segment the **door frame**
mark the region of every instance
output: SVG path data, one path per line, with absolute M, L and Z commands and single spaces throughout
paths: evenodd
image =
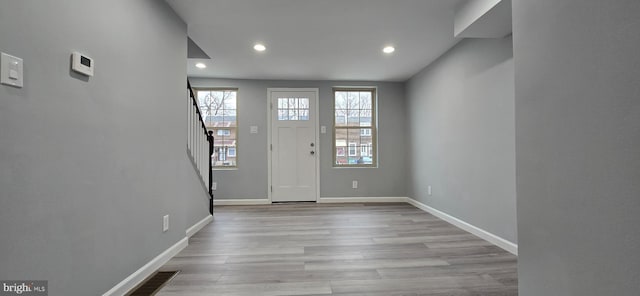
M 273 157 L 271 148 L 272 140 L 272 118 L 273 106 L 271 106 L 271 96 L 273 92 L 311 92 L 315 93 L 315 99 L 316 101 L 314 114 L 315 120 L 314 122 L 315 128 L 314 128 L 316 148 L 315 160 L 316 174 L 316 202 L 318 202 L 320 195 L 320 147 L 321 149 L 319 133 L 319 107 L 320 103 L 319 92 L 319 88 L 267 88 L 267 117 L 268 121 L 267 130 L 267 142 L 266 146 L 268 157 L 268 182 L 267 186 L 268 202 L 272 204 L 272 157 Z

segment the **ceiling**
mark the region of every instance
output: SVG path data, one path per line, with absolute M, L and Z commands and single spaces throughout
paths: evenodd
M 405 81 L 453 46 L 459 39 L 454 38 L 454 10 L 463 0 L 232 0 L 165 0 L 188 25 L 188 35 L 211 59 L 188 59 L 188 76 L 195 77 L 252 79 L 324 80 Z M 383 54 L 382 47 L 392 44 L 397 50 L 391 54 Z M 268 48 L 263 52 L 256 52 L 252 47 L 258 41 Z M 207 69 L 199 69 L 194 66 L 197 62 L 205 62 Z

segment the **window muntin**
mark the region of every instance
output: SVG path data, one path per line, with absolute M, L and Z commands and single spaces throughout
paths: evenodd
M 377 155 L 376 142 L 377 134 L 376 129 L 375 106 L 376 100 L 375 89 L 371 88 L 334 88 L 334 139 L 333 144 L 334 154 L 334 167 L 374 167 L 377 165 L 376 156 Z
M 222 168 L 237 167 L 237 89 L 225 89 L 213 88 L 211 89 L 196 89 L 196 94 L 199 103 L 199 107 L 208 130 L 213 131 L 214 139 L 214 155 L 212 155 L 212 161 L 214 168 Z

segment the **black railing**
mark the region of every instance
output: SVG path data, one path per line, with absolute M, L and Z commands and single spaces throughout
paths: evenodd
M 209 196 L 209 212 L 213 215 L 213 190 L 212 157 L 214 150 L 214 141 L 213 132 L 208 130 L 203 119 L 202 113 L 200 112 L 199 105 L 189 81 L 187 79 L 188 97 L 188 124 L 187 149 L 189 157 L 201 181 Z

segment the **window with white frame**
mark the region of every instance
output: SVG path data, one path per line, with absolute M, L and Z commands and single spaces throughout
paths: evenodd
M 376 95 L 375 88 L 334 88 L 334 129 L 333 133 L 334 137 L 333 145 L 334 153 L 334 167 L 375 167 L 377 163 L 376 156 L 376 140 L 377 136 L 376 131 Z
M 355 143 L 349 143 L 349 147 L 348 151 L 349 156 L 357 156 L 357 144 Z
M 226 161 L 227 159 L 226 149 L 222 147 L 218 148 L 218 160 L 222 161 Z
M 213 168 L 237 167 L 237 106 L 237 89 L 219 88 L 197 88 L 195 91 L 199 103 L 199 107 L 208 130 L 213 131 L 214 137 L 214 154 L 212 157 Z

